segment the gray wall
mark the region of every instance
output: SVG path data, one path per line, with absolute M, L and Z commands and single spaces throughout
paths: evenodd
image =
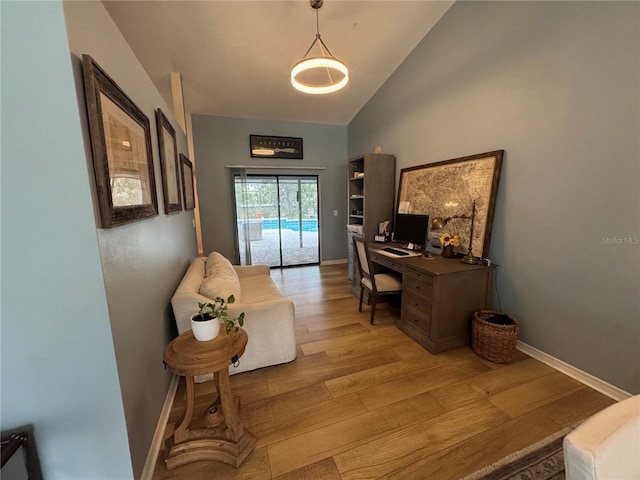
M 161 108 L 176 130 L 178 152 L 187 153 L 187 141 L 172 114 L 172 108 L 167 106 L 115 25 L 101 2 L 64 2 L 64 9 L 75 76 L 76 89 L 85 142 L 86 164 L 92 177 L 92 161 L 81 70 L 81 54 L 88 53 L 132 99 L 150 120 L 156 184 L 160 214 L 156 217 L 109 229 L 97 229 L 97 235 L 119 377 L 125 413 L 134 474 L 137 478 L 142 471 L 164 401 L 171 376 L 170 371 L 163 368 L 162 357 L 164 347 L 175 334 L 175 324 L 170 306 L 170 298 L 197 250 L 193 222 L 193 210 L 168 215 L 164 214 L 155 109 Z M 99 225 L 97 209 L 94 217 Z M 89 182 L 93 191 L 93 178 Z
M 200 115 L 192 115 L 195 158 L 195 165 L 204 251 L 205 255 L 215 250 L 231 258 L 236 258 L 237 248 L 234 234 L 235 226 L 233 212 L 233 192 L 231 172 L 225 165 L 291 166 L 291 170 L 274 170 L 269 173 L 292 173 L 320 175 L 320 195 L 321 261 L 346 259 L 346 202 L 347 126 L 341 126 L 221 117 Z M 303 137 L 303 160 L 250 158 L 249 139 L 250 134 L 298 137 Z M 296 170 L 296 167 L 324 167 L 324 170 Z M 334 216 L 334 210 L 338 210 L 338 216 Z
M 99 2 L 2 2 L 2 279 L 2 430 L 33 422 L 45 478 L 118 479 L 140 477 L 172 375 L 162 365 L 162 350 L 175 331 L 169 299 L 196 251 L 193 211 L 164 216 L 154 109 L 160 106 L 178 131 L 178 150 L 186 153 L 186 140 L 155 88 Z M 83 53 L 91 54 L 150 119 L 160 216 L 107 230 L 99 228 L 79 55 Z
M 503 309 L 520 320 L 522 341 L 629 392 L 640 393 L 640 306 L 638 295 L 640 288 L 640 145 L 640 3 L 633 2 L 457 2 L 349 125 L 349 154 L 356 154 L 375 142 L 398 155 L 397 169 L 498 149 L 506 151 L 497 203 L 490 256 L 498 266 L 498 286 Z
M 102 273 L 80 124 L 62 6 L 59 2 L 1 2 L 2 40 L 2 157 L 1 374 L 1 424 L 3 431 L 32 422 L 44 477 L 48 479 L 124 479 L 133 477 L 123 407 Z

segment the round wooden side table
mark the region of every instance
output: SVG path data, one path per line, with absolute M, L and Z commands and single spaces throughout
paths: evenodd
M 255 436 L 245 429 L 238 415 L 239 397 L 231 395 L 228 367 L 243 354 L 248 340 L 246 332 L 241 328 L 229 334 L 222 328 L 219 336 L 210 341 L 197 341 L 190 330 L 171 341 L 164 350 L 164 361 L 175 373 L 186 377 L 186 407 L 184 415 L 170 440 L 170 449 L 166 461 L 167 469 L 198 460 L 216 460 L 238 467 L 254 449 L 256 444 Z M 207 409 L 203 419 L 198 419 L 195 429 L 191 424 L 193 419 L 195 395 L 194 376 L 213 373 L 217 396 Z

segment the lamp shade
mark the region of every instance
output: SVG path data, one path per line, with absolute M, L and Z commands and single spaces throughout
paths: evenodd
M 298 90 L 305 93 L 314 94 L 323 94 L 335 92 L 343 88 L 349 82 L 349 74 L 347 66 L 342 62 L 334 58 L 324 57 L 313 57 L 304 59 L 297 63 L 293 68 L 291 72 L 291 84 Z

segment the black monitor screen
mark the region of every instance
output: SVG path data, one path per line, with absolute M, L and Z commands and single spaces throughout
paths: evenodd
M 397 213 L 395 218 L 394 235 L 394 241 L 402 243 L 411 243 L 420 248 L 425 248 L 427 243 L 427 236 L 429 232 L 430 224 L 430 219 L 429 215 L 415 214 L 407 214 Z

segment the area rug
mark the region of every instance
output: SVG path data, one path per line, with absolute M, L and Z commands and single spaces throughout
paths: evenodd
M 466 477 L 462 480 L 565 480 L 563 449 L 562 443 L 565 436 L 573 429 L 566 428 L 526 448 L 511 454 L 501 460 Z

